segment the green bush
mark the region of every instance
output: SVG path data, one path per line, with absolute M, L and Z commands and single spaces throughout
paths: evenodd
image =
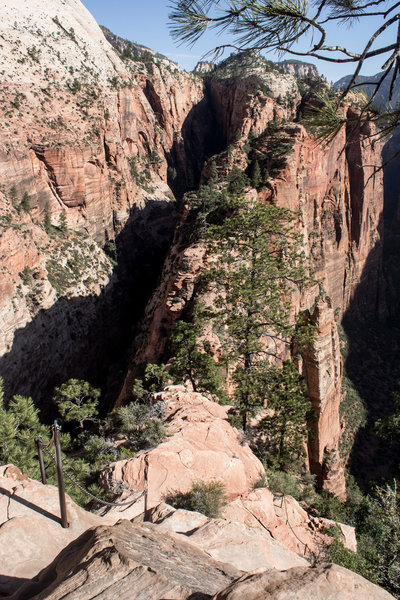
M 127 439 L 128 446 L 131 450 L 136 451 L 153 447 L 159 444 L 164 440 L 166 432 L 165 428 L 161 420 L 153 416 L 155 410 L 148 406 L 137 402 L 132 402 L 126 406 L 120 407 L 110 415 L 106 426 L 109 432 L 116 433 L 120 439 Z
M 271 469 L 267 469 L 266 474 L 267 486 L 273 494 L 280 494 L 289 495 L 298 500 L 300 499 L 301 492 L 300 491 L 299 482 L 292 473 Z
M 135 379 L 132 389 L 132 393 L 133 397 L 138 403 L 145 404 L 149 401 L 154 393 L 161 392 L 168 384 L 170 379 L 169 374 L 166 370 L 165 364 L 161 363 L 160 365 L 153 363 L 148 363 L 145 370 L 144 379 Z
M 223 482 L 218 481 L 207 483 L 202 481 L 198 481 L 193 483 L 192 489 L 188 492 L 171 494 L 165 498 L 165 502 L 177 508 L 181 508 L 186 510 L 199 512 L 211 518 L 216 518 L 220 517 L 221 509 L 225 505 L 226 501 Z
M 373 564 L 364 554 L 362 540 L 359 540 L 359 552 L 356 553 L 351 551 L 346 548 L 340 538 L 338 527 L 336 527 L 330 532 L 332 532 L 334 539 L 327 551 L 326 559 L 329 561 L 344 567 L 362 576 L 376 584 L 380 584 L 380 578 L 379 573 L 376 568 L 376 564 Z

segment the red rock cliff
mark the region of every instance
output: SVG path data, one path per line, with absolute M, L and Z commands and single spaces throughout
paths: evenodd
M 314 438 L 309 447 L 310 466 L 323 487 L 341 497 L 345 495 L 344 468 L 339 455 L 341 382 L 342 370 L 336 322 L 347 309 L 362 311 L 382 310 L 380 270 L 381 266 L 380 237 L 382 233 L 383 186 L 381 173 L 373 174 L 373 165 L 379 164 L 381 148 L 379 144 L 371 145 L 368 138 L 369 131 L 342 131 L 328 147 L 319 146 L 301 125 L 285 125 L 285 133 L 294 141 L 293 150 L 288 156 L 285 165 L 260 195 L 260 199 L 300 212 L 298 227 L 304 236 L 304 248 L 320 284 L 294 300 L 297 310 L 310 310 L 317 329 L 316 341 L 303 357 L 303 370 L 307 380 L 309 395 L 318 420 L 313 424 Z M 157 361 L 165 349 L 168 334 L 194 293 L 196 276 L 204 266 L 204 249 L 200 246 L 179 249 L 181 239 L 177 239 L 165 264 L 161 282 L 146 312 L 142 334 L 137 340 L 134 365 Z M 259 134 L 279 110 L 270 97 L 267 103 L 263 95 L 239 94 L 238 89 L 245 90 L 240 81 L 229 87 L 217 80 L 211 84 L 212 104 L 222 120 L 221 126 L 226 140 L 231 141 L 242 132 Z M 232 152 L 236 164 L 246 165 L 242 139 L 235 142 Z M 128 393 L 135 373 L 135 367 L 126 380 L 123 393 Z

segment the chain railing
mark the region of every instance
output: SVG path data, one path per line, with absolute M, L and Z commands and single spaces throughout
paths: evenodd
M 55 464 L 57 471 L 57 478 L 59 494 L 61 521 L 62 528 L 69 528 L 67 512 L 64 481 L 64 475 L 79 489 L 89 497 L 103 505 L 113 507 L 130 507 L 143 497 L 145 497 L 145 507 L 147 504 L 147 489 L 145 490 L 135 498 L 126 502 L 119 503 L 106 501 L 96 496 L 87 490 L 68 473 L 62 466 L 62 461 L 60 439 L 59 433 L 61 429 L 56 420 L 52 426 L 52 438 L 46 445 L 40 436 L 36 438 L 36 442 L 40 467 L 42 483 L 47 485 L 47 480 L 43 456 L 43 449 Z M 49 449 L 54 445 L 55 449 L 55 456 Z

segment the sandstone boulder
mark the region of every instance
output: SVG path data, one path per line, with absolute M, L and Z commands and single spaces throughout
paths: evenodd
M 353 551 L 357 551 L 357 545 L 354 528 L 349 526 L 326 519 L 311 516 L 292 496 L 274 496 L 271 491 L 265 488 L 259 488 L 250 491 L 230 502 L 223 510 L 223 518 L 244 523 L 250 526 L 267 530 L 274 539 L 280 542 L 286 547 L 300 555 L 307 557 L 313 554 L 319 555 L 323 547 L 331 543 L 332 537 L 326 534 L 326 530 L 338 524 L 342 541 L 347 548 Z
M 215 561 L 202 551 L 185 541 L 179 539 L 165 531 L 159 532 L 157 525 L 133 523 L 124 520 L 111 527 L 105 526 L 90 529 L 66 548 L 35 580 L 24 585 L 12 600 L 60 600 L 85 600 L 94 599 L 101 600 L 163 600 L 203 599 L 208 598 L 240 576 L 241 572 L 231 566 Z
M 58 489 L 50 485 L 44 485 L 25 476 L 15 466 L 0 466 L 0 595 L 10 593 L 14 590 L 25 580 L 33 577 L 53 560 L 61 550 L 88 528 L 101 523 L 101 518 L 80 508 L 67 495 L 67 508 L 70 527 L 66 529 L 61 528 L 60 519 Z
M 168 426 L 168 439 L 157 447 L 130 459 L 116 462 L 102 474 L 101 481 L 105 488 L 113 490 L 119 484 L 126 484 L 129 488 L 138 491 L 148 489 L 148 509 L 156 506 L 167 496 L 176 492 L 186 492 L 190 490 L 194 481 L 223 481 L 227 498 L 233 498 L 250 490 L 264 471 L 263 465 L 251 451 L 247 444 L 241 445 L 238 431 L 230 426 L 227 420 L 228 407 L 220 405 L 207 399 L 200 394 L 187 391 L 184 386 L 170 386 L 167 390 L 157 395 L 157 400 L 166 403 L 166 422 Z M 143 505 L 138 504 L 120 516 L 118 511 L 103 511 L 114 518 L 132 518 L 143 511 Z
M 281 569 L 286 569 L 296 566 L 307 566 L 308 562 L 278 542 L 266 531 L 237 522 L 208 518 L 202 514 L 181 509 L 176 510 L 168 505 L 163 504 L 148 512 L 148 518 L 162 529 L 174 532 L 181 538 L 200 548 L 213 558 L 229 564 L 243 571 L 272 568 Z
M 245 575 L 224 590 L 214 596 L 212 600 L 334 600 L 389 600 L 394 598 L 390 594 L 362 577 L 342 567 L 332 564 L 326 564 L 313 568 L 305 568 L 299 567 L 280 572 L 272 570 L 261 573 Z

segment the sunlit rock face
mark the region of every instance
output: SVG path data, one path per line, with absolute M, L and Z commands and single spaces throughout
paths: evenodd
M 203 83 L 166 59 L 156 61 L 146 69 L 143 63 L 122 60 L 83 5 L 76 0 L 52 0 L 51 5 L 35 2 L 5 2 L 1 8 L 3 57 L 0 105 L 3 115 L 0 126 L 0 252 L 1 261 L 0 295 L 0 374 L 4 377 L 6 392 L 32 394 L 35 400 L 43 400 L 57 383 L 70 376 L 89 377 L 107 388 L 107 381 L 120 378 L 114 371 L 122 365 L 110 367 L 120 347 L 129 343 L 124 336 L 148 299 L 172 235 L 176 216 L 175 197 L 167 183 L 167 166 L 175 164 L 180 177 L 194 185 L 203 160 L 201 143 L 194 158 L 186 159 L 185 145 L 191 146 L 193 110 L 203 99 Z M 110 253 L 118 262 L 117 268 L 102 248 L 115 243 L 117 248 Z M 63 216 L 68 232 L 60 232 Z M 43 228 L 47 212 L 50 227 Z M 118 315 L 112 307 L 117 301 Z M 201 119 L 207 120 L 200 108 Z
M 309 463 L 321 486 L 342 498 L 345 494 L 344 467 L 339 455 L 341 386 L 342 370 L 337 324 L 344 313 L 358 315 L 385 313 L 384 285 L 382 276 L 383 192 L 382 172 L 374 173 L 373 165 L 379 164 L 381 147 L 378 142 L 372 147 L 366 138 L 369 128 L 348 132 L 343 129 L 328 147 L 318 145 L 302 126 L 294 123 L 285 127 L 285 133 L 293 140 L 293 149 L 280 171 L 258 195 L 260 201 L 271 202 L 299 213 L 298 227 L 303 236 L 305 254 L 320 284 L 294 296 L 292 300 L 295 312 L 308 311 L 318 330 L 312 347 L 305 351 L 301 368 L 307 380 L 308 390 L 317 418 L 312 425 L 314 434 L 309 446 Z M 130 390 L 137 366 L 156 361 L 163 355 L 171 329 L 194 297 L 196 279 L 208 261 L 201 243 L 186 247 L 178 234 L 166 261 L 159 285 L 146 311 L 141 331 L 135 341 L 133 366 L 126 379 L 120 399 Z M 240 131 L 247 127 L 249 106 L 234 88 L 227 87 L 219 102 L 214 94 L 213 101 L 223 115 L 227 104 L 232 115 L 238 115 L 233 127 Z M 258 102 L 250 127 L 257 135 L 274 116 L 265 109 L 263 97 L 252 95 L 251 102 Z M 235 164 L 246 167 L 243 140 L 238 140 L 232 145 Z M 225 138 L 234 139 L 234 132 L 224 124 Z M 218 158 L 218 168 L 223 171 L 227 158 Z M 267 98 L 271 106 L 275 106 L 274 100 Z M 215 88 L 223 84 L 216 80 Z M 258 120 L 258 108 L 262 117 Z
M 76 0 L 53 0 L 44 8 L 40 2 L 6 2 L 1 8 L 3 50 L 0 138 L 0 292 L 0 374 L 4 377 L 6 393 L 32 394 L 36 402 L 45 402 L 55 385 L 72 376 L 86 378 L 111 391 L 109 398 L 116 397 L 125 377 L 120 399 L 127 397 L 136 366 L 161 359 L 172 327 L 194 297 L 196 278 L 204 266 L 204 248 L 183 248 L 179 236 L 171 243 L 178 215 L 175 197 L 199 185 L 204 161 L 229 146 L 230 158 L 217 165 L 222 174 L 235 165 L 246 168 L 245 140 L 249 134 L 259 135 L 272 120 L 294 119 L 300 98 L 296 76 L 250 52 L 228 60 L 208 73 L 206 83 L 197 75 L 184 73 L 173 63 L 150 52 L 147 62 L 138 60 L 144 48 L 122 58 L 120 53 L 130 46 L 106 32 L 116 49 L 111 46 L 87 10 Z M 338 453 L 341 368 L 335 322 L 345 311 L 360 313 L 385 310 L 381 272 L 383 186 L 381 173 L 373 174 L 373 165 L 380 164 L 380 143 L 369 144 L 369 129 L 341 131 L 328 147 L 318 146 L 301 125 L 289 123 L 285 132 L 295 144 L 284 165 L 259 194 L 259 199 L 300 212 L 298 227 L 304 237 L 304 250 L 324 291 L 313 288 L 293 299 L 293 310 L 315 310 L 315 297 L 324 298 L 313 318 L 321 326 L 313 348 L 302 359 L 317 420 L 308 459 L 323 486 L 342 497 L 344 493 L 343 467 Z M 132 331 L 147 302 L 141 329 L 133 345 L 134 364 L 124 378 Z

